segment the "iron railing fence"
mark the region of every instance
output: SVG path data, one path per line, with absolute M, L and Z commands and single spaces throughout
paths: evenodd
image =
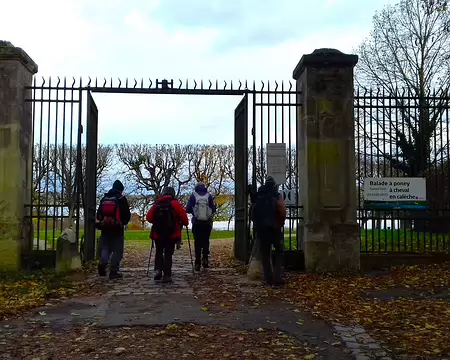
M 355 114 L 356 172 L 356 184 L 358 200 L 358 219 L 362 227 L 361 252 L 404 252 L 411 253 L 448 252 L 450 239 L 450 154 L 449 111 L 450 97 L 448 92 L 438 90 L 426 92 L 419 96 L 414 91 L 402 90 L 398 91 L 374 90 L 358 88 L 355 92 L 354 107 Z M 375 210 L 366 207 L 364 203 L 364 180 L 368 177 L 382 178 L 387 177 L 420 177 L 426 179 L 427 209 L 404 208 Z

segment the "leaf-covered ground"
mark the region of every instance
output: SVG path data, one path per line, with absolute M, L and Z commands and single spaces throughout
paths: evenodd
M 449 294 L 450 280 L 450 263 L 437 265 L 417 266 L 397 268 L 377 276 L 321 276 L 305 274 L 291 274 L 287 276 L 288 284 L 284 289 L 269 291 L 271 295 L 287 299 L 311 310 L 312 313 L 328 320 L 344 324 L 359 323 L 381 342 L 385 343 L 399 355 L 409 359 L 418 358 L 438 358 L 442 356 L 450 356 L 450 298 Z
M 70 297 L 86 295 L 92 289 L 85 281 L 87 274 L 93 269 L 84 269 L 86 270 L 66 276 L 57 276 L 53 271 L 43 271 L 31 274 L 16 274 L 6 273 L 0 275 L 0 320 L 5 318 L 22 314 L 25 311 L 45 304 L 50 301 L 55 302 Z
M 214 359 L 218 358 L 233 359 L 303 359 L 307 360 L 320 359 L 320 349 L 311 346 L 281 332 L 271 331 L 260 329 L 250 332 L 214 326 L 203 326 L 191 324 L 180 325 L 170 324 L 165 327 L 153 328 L 123 328 L 101 329 L 89 326 L 53 333 L 40 328 L 33 329 L 27 333 L 0 336 L 0 353 L 8 358 L 27 359 L 52 359 L 59 358 L 80 360 L 85 359 L 108 359 L 115 358 L 139 360 L 144 359 Z
M 249 306 L 268 300 L 272 297 L 284 299 L 310 310 L 313 314 L 329 321 L 344 324 L 360 323 L 373 337 L 395 351 L 397 358 L 414 359 L 436 359 L 450 357 L 450 263 L 435 265 L 396 268 L 379 274 L 352 276 L 297 274 L 286 274 L 287 284 L 283 289 L 255 289 L 255 294 L 240 294 L 227 278 L 246 270 L 233 260 L 231 239 L 211 241 L 211 267 L 216 268 L 232 268 L 227 272 L 217 272 L 215 276 L 197 279 L 197 284 L 193 284 L 195 292 L 206 308 L 215 308 L 225 315 L 243 303 L 240 298 L 244 299 Z M 15 279 L 0 277 L 0 317 L 19 314 L 25 310 L 63 298 L 101 290 L 82 285 L 83 275 L 78 278 L 58 278 L 51 274 L 43 274 Z M 188 357 L 192 355 L 189 351 L 200 351 L 201 332 L 218 334 L 214 331 L 199 327 L 195 330 L 182 327 L 171 335 L 154 329 L 139 330 L 147 341 L 133 341 L 128 344 L 126 336 L 132 337 L 133 331 L 118 334 L 114 344 L 102 346 L 97 358 L 109 358 L 115 348 L 125 347 L 122 357 L 128 356 L 139 359 L 136 355 L 137 349 L 146 350 L 147 343 L 154 342 L 153 351 L 168 351 L 163 347 L 175 344 L 191 344 L 184 353 Z M 150 242 L 127 242 L 123 267 L 146 267 L 150 246 Z M 207 341 L 209 345 L 220 346 L 230 339 L 235 339 L 231 343 L 241 344 L 231 335 L 221 336 L 229 334 L 241 335 L 228 329 L 220 329 L 216 345 L 213 338 Z M 72 352 L 66 358 L 93 358 L 91 349 L 87 354 L 80 344 L 76 351 L 78 337 L 74 335 Z M 265 351 L 253 357 L 279 354 L 272 349 L 269 340 L 263 340 Z M 247 347 L 243 345 L 231 351 L 229 357 L 243 358 Z M 89 329 L 94 339 L 109 338 L 106 330 Z M 258 333 L 248 335 L 248 339 L 260 339 L 269 334 Z M 188 254 L 188 244 L 185 239 L 182 249 L 177 251 Z M 200 338 L 187 334 L 196 330 Z M 301 356 L 308 355 L 308 350 L 301 351 Z M 20 339 L 26 342 L 32 340 L 32 337 Z M 81 342 L 88 347 L 91 340 Z M 282 359 L 292 354 L 283 354 Z

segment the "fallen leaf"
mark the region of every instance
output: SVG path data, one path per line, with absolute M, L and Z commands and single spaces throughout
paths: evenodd
M 122 347 L 117 347 L 119 348 L 115 348 L 114 351 L 116 355 L 121 354 L 127 351 L 126 348 Z
M 314 354 L 310 354 L 305 356 L 304 355 L 304 360 L 311 360 L 315 358 L 317 356 Z

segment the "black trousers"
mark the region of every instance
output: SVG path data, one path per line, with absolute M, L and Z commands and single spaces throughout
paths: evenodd
M 155 271 L 161 271 L 168 276 L 172 276 L 172 257 L 174 252 L 176 239 L 162 239 L 160 238 L 154 241 L 155 245 Z
M 284 244 L 284 235 L 281 229 L 262 229 L 257 232 L 257 238 L 259 242 L 261 253 L 261 259 L 265 281 L 269 284 L 277 283 L 283 280 Z M 275 250 L 275 261 L 273 265 L 271 260 L 272 250 L 272 245 Z
M 195 259 L 195 264 L 201 264 L 201 258 L 207 259 L 209 255 L 210 251 L 210 236 L 212 229 L 212 223 L 194 223 L 192 226 L 192 231 L 194 239 Z

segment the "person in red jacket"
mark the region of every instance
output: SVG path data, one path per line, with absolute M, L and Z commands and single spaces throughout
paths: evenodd
M 189 222 L 186 212 L 183 207 L 175 198 L 175 190 L 171 187 L 166 187 L 163 191 L 162 195 L 151 208 L 146 216 L 146 220 L 152 224 L 150 238 L 154 241 L 156 249 L 155 254 L 155 267 L 156 273 L 154 278 L 157 282 L 162 279 L 166 283 L 172 282 L 172 258 L 176 243 L 181 237 L 182 226 L 187 226 Z

